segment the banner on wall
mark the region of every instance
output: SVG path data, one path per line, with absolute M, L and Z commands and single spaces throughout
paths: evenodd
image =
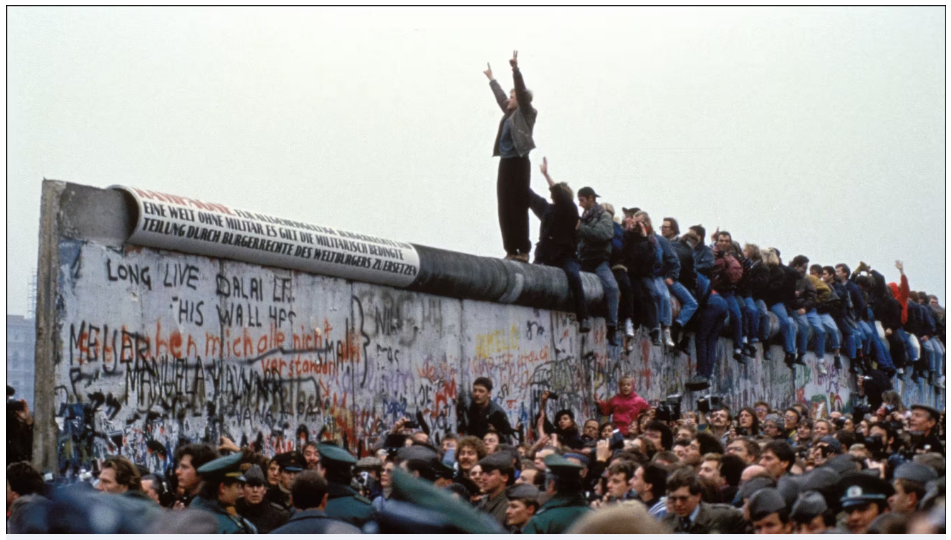
M 404 288 L 413 282 L 419 271 L 419 256 L 412 244 L 237 209 L 225 205 L 125 186 L 109 187 L 127 193 L 137 201 L 138 218 L 128 243 L 219 258 L 225 258 L 262 265 L 289 268 L 311 273 Z

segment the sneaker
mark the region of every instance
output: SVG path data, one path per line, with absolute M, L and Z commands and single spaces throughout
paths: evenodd
M 650 331 L 650 339 L 653 346 L 661 346 L 660 333 L 659 329 L 656 328 Z
M 742 365 L 746 365 L 746 360 L 741 349 L 737 348 L 738 349 L 734 349 L 733 359 L 737 361 L 738 363 Z
M 824 357 L 818 359 L 817 364 L 817 368 L 820 374 L 823 375 L 827 375 L 828 371 L 825 365 Z
M 833 365 L 836 370 L 841 370 L 842 368 L 841 355 L 839 354 L 835 354 L 834 357 L 834 361 Z
M 940 376 L 934 385 L 936 388 L 943 389 L 945 388 L 945 376 Z
M 710 384 L 708 378 L 701 375 L 697 374 L 686 383 L 685 386 L 688 390 L 695 391 L 703 390 L 709 388 Z
M 796 355 L 795 353 L 787 352 L 784 358 L 784 362 L 791 370 L 795 370 L 795 363 Z
M 675 347 L 675 344 L 671 336 L 671 332 L 669 327 L 663 329 L 663 337 L 664 337 L 663 341 L 667 348 L 671 349 Z
M 628 319 L 625 320 L 625 335 L 629 338 L 633 338 L 634 336 L 634 329 L 632 320 L 628 318 Z
M 897 368 L 897 373 L 899 376 L 903 376 L 905 372 L 903 368 Z
M 616 332 L 616 327 L 612 326 L 608 326 L 607 331 L 606 338 L 609 345 L 615 347 L 619 346 L 620 344 L 617 339 Z
M 590 332 L 591 328 L 590 322 L 588 318 L 587 318 L 580 320 L 580 324 L 579 331 L 581 333 L 586 333 Z
M 807 365 L 804 360 L 805 353 L 800 353 L 795 356 L 794 363 L 800 365 L 805 366 Z

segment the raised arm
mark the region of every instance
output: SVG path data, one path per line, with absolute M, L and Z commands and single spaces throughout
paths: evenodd
M 499 105 L 503 112 L 507 112 L 507 108 L 508 98 L 498 82 L 494 77 L 489 63 L 487 63 L 487 69 L 483 72 L 490 81 L 490 87 Z
M 547 157 L 543 157 L 543 161 L 540 166 L 540 170 L 548 183 L 549 187 L 554 187 L 555 183 L 548 173 Z
M 513 71 L 513 77 L 515 93 L 520 109 L 522 109 L 526 112 L 530 112 L 532 110 L 530 97 L 522 75 L 518 67 L 517 58 L 517 49 L 513 53 L 513 57 L 510 61 Z

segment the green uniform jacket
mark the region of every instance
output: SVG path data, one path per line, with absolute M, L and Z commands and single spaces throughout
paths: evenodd
M 375 516 L 375 510 L 370 500 L 362 496 L 348 486 L 335 483 L 328 483 L 328 502 L 324 511 L 327 517 L 349 523 L 360 528 Z
M 256 534 L 257 530 L 250 522 L 239 516 L 231 515 L 221 507 L 219 501 L 208 501 L 199 496 L 194 498 L 189 507 L 191 509 L 200 510 L 212 513 L 218 521 L 218 529 L 217 534 Z
M 591 510 L 581 494 L 556 494 L 536 512 L 535 516 L 530 520 L 522 532 L 526 534 L 563 534 L 576 522 Z

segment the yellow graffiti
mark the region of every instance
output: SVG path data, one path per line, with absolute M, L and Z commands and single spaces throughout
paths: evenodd
M 508 333 L 503 329 L 483 334 L 476 335 L 476 358 L 487 358 L 500 353 L 519 350 L 519 329 L 514 323 Z

